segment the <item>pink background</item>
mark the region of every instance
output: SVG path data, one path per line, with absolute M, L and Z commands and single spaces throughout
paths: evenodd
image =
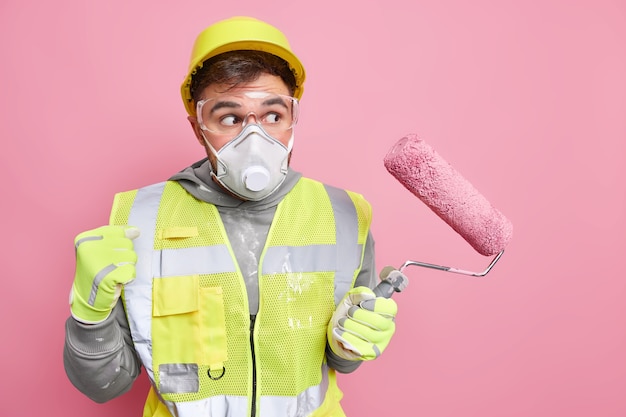
M 340 379 L 346 395 L 343 403 L 349 416 L 409 415 L 435 417 L 626 416 L 626 287 L 623 264 L 626 253 L 626 2 L 605 0 L 492 1 L 433 0 L 289 1 L 168 1 L 4 0 L 0 3 L 0 138 L 0 174 L 4 180 L 1 210 L 3 299 L 0 305 L 1 328 L 0 416 L 140 416 L 147 385 L 144 374 L 130 393 L 104 405 L 94 404 L 71 386 L 62 369 L 62 348 L 69 290 L 73 277 L 73 237 L 81 231 L 106 223 L 113 193 L 160 181 L 204 155 L 188 126 L 179 93 L 194 36 L 212 21 L 238 14 L 255 15 L 282 28 L 308 71 L 292 165 L 308 176 L 363 193 L 373 204 L 378 267 L 413 259 L 479 270 L 489 263 L 386 172 L 381 160 L 393 144 L 405 134 L 418 133 L 514 222 L 514 236 L 501 261 L 486 278 L 472 278 L 417 268 L 406 269 L 412 284 L 398 296 L 397 334 L 383 357 Z

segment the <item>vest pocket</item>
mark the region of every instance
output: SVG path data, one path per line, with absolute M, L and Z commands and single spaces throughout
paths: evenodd
M 188 275 L 153 279 L 153 296 L 152 345 L 154 370 L 161 364 L 199 364 L 198 353 L 199 349 L 198 334 L 201 330 L 199 307 L 199 275 Z
M 180 381 L 170 385 L 181 387 L 185 385 L 187 389 L 194 385 L 180 383 L 182 376 L 179 368 L 183 366 L 188 369 L 208 368 L 218 376 L 224 369 L 224 363 L 227 359 L 226 327 L 223 292 L 221 287 L 200 287 L 198 275 L 189 275 L 153 279 L 153 303 L 152 338 L 153 370 L 164 370 L 155 375 L 158 385 L 167 392 L 173 393 L 177 391 L 168 388 L 168 380 L 171 376 Z M 204 378 L 196 373 L 196 377 Z

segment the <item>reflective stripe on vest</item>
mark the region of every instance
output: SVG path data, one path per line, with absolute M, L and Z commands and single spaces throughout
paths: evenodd
M 137 278 L 124 289 L 126 304 L 133 303 L 128 316 L 136 349 L 153 384 L 157 381 L 162 395 L 198 391 L 198 363 L 171 363 L 161 364 L 158 370 L 153 369 L 152 354 L 152 318 L 156 309 L 163 308 L 153 304 L 153 280 L 158 281 L 172 277 L 206 275 L 224 273 L 239 273 L 230 248 L 225 244 L 185 247 L 173 249 L 155 247 L 155 235 L 166 232 L 157 228 L 157 218 L 162 196 L 167 183 L 160 183 L 137 191 L 128 215 L 128 224 L 139 227 L 142 235 L 133 242 L 138 255 Z M 342 190 L 326 186 L 336 224 L 335 244 L 315 244 L 304 246 L 268 246 L 263 257 L 261 274 L 306 273 L 313 271 L 334 271 L 334 298 L 335 306 L 351 287 L 360 267 L 367 226 L 360 230 L 357 212 L 349 194 Z M 313 408 L 304 411 L 311 412 L 323 402 L 328 388 L 328 369 L 322 364 L 322 381 L 318 385 L 310 386 L 296 396 L 268 395 L 260 397 L 260 417 L 278 415 L 292 415 L 303 411 L 302 404 L 311 404 Z M 181 417 L 199 415 L 203 413 L 210 415 L 240 415 L 248 413 L 248 395 L 216 395 L 205 399 L 186 401 L 167 401 L 160 397 L 173 414 Z M 172 232 L 193 235 L 193 228 L 182 227 Z M 218 376 L 221 368 L 211 366 L 209 371 Z

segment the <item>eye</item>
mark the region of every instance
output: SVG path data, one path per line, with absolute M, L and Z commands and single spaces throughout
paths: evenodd
M 227 127 L 234 126 L 240 123 L 242 121 L 241 120 L 238 116 L 234 115 L 230 114 L 232 115 L 227 115 L 220 118 L 220 124 Z
M 273 113 L 268 113 L 264 118 L 264 122 L 270 124 L 275 124 L 280 122 L 283 116 L 278 113 L 272 112 Z

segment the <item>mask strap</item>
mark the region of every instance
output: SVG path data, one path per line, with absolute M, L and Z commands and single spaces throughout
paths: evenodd
M 287 145 L 287 151 L 290 153 L 293 147 L 294 137 L 294 130 L 292 126 L 292 133 Z
M 213 154 L 213 155 L 217 157 L 217 152 L 209 142 L 205 136 L 203 130 L 200 130 L 200 132 L 204 141 L 204 142 L 209 148 Z

